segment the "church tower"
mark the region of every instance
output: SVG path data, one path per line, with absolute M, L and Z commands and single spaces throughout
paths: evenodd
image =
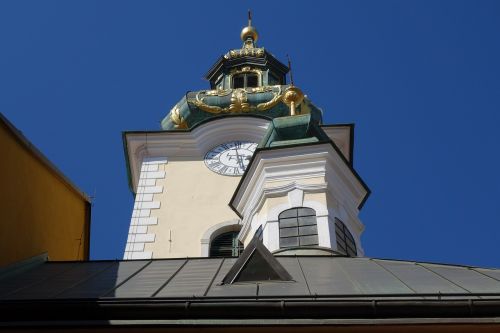
M 249 17 L 249 24 L 241 31 L 242 47 L 230 51 L 218 59 L 206 75 L 211 89 L 186 93 L 162 121 L 160 131 L 130 131 L 123 134 L 130 186 L 135 198 L 124 259 L 224 256 L 238 256 L 254 237 L 260 239 L 267 250 L 277 254 L 313 254 L 363 256 L 360 240 L 364 227 L 357 215 L 370 191 L 352 167 L 353 125 L 322 125 L 322 111 L 312 103 L 292 81 L 287 84 L 288 67 L 265 49 L 257 46 L 258 34 Z

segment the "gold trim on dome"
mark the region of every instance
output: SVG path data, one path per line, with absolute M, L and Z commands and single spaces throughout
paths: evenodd
M 185 118 L 180 115 L 180 110 L 177 104 L 171 111 L 170 116 L 171 119 L 174 124 L 174 127 L 177 129 L 187 129 L 188 127 L 187 123 L 185 119 Z
M 195 99 L 189 99 L 187 103 L 191 103 L 202 110 L 213 114 L 228 113 L 243 113 L 259 111 L 265 111 L 273 107 L 282 100 L 283 96 L 281 86 L 272 86 L 249 88 L 244 88 L 221 90 L 200 91 L 196 95 Z M 222 107 L 206 104 L 204 100 L 206 96 L 227 96 L 231 92 L 231 104 L 227 107 L 222 108 Z M 256 106 L 250 105 L 248 102 L 248 94 L 262 93 L 265 92 L 273 92 L 273 98 L 266 102 L 257 104 Z M 276 93 L 273 88 L 278 88 Z
M 212 90 L 204 91 L 204 94 L 207 96 L 213 96 L 222 97 L 231 94 L 233 89 L 218 89 L 216 90 Z
M 231 50 L 223 56 L 227 59 L 236 58 L 247 56 L 262 57 L 263 57 L 265 52 L 263 48 L 256 48 L 252 47 L 246 48 L 246 47 L 241 49 Z

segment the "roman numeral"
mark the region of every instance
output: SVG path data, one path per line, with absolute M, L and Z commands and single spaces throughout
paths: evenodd
M 217 161 L 212 161 L 214 162 L 209 163 L 209 166 L 212 168 L 217 168 L 222 165 L 221 162 Z

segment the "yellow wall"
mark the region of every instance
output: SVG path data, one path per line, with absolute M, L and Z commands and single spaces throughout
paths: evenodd
M 10 126 L 0 117 L 0 150 L 1 154 L 0 173 L 0 267 L 8 264 L 47 252 L 50 260 L 77 260 L 88 259 L 88 249 L 90 214 L 90 205 L 83 195 L 75 189 L 33 149 L 28 148 L 28 143 Z
M 217 224 L 238 219 L 237 215 L 232 211 L 228 204 L 241 177 L 222 176 L 211 171 L 205 166 L 203 160 L 179 160 L 171 159 L 164 167 L 166 178 L 157 181 L 157 185 L 163 185 L 164 189 L 163 193 L 155 195 L 154 200 L 162 202 L 160 209 L 151 211 L 151 216 L 158 217 L 158 225 L 149 226 L 148 231 L 156 234 L 155 243 L 146 243 L 145 251 L 153 251 L 153 258 L 192 257 L 201 257 L 201 240 L 205 232 L 211 227 Z

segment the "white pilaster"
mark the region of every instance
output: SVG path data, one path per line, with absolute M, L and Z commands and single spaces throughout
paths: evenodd
M 124 255 L 124 259 L 150 259 L 154 254 L 150 251 L 145 251 L 145 244 L 154 242 L 156 237 L 154 233 L 148 232 L 148 226 L 158 224 L 158 218 L 150 216 L 152 211 L 160 208 L 160 201 L 154 201 L 154 195 L 163 192 L 163 186 L 156 186 L 157 179 L 164 179 L 166 175 L 165 171 L 161 170 L 167 163 L 167 159 L 163 157 L 155 157 L 153 158 L 144 158 L 142 162 L 141 169 L 133 211 Z

